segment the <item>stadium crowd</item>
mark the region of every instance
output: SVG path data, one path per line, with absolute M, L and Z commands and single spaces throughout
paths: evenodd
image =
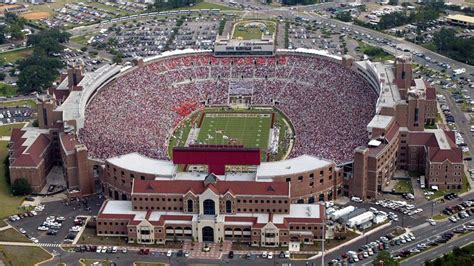
M 252 99 L 253 105 L 266 105 L 273 104 L 289 118 L 295 130 L 296 140 L 290 157 L 308 154 L 322 157 L 339 163 L 351 159 L 355 147 L 366 144 L 368 138 L 366 127 L 374 113 L 377 95 L 363 79 L 353 72 L 330 60 L 313 56 L 290 54 L 266 58 L 218 58 L 208 54 L 196 54 L 161 59 L 119 77 L 96 95 L 87 108 L 85 125 L 80 132 L 80 138 L 87 146 L 92 157 L 103 159 L 132 152 L 137 152 L 156 159 L 168 159 L 167 146 L 173 131 L 184 118 L 183 114 L 175 110 L 186 109 L 186 114 L 190 112 L 189 108 L 201 108 L 206 104 L 227 104 L 230 79 L 243 79 L 254 82 L 254 93 Z

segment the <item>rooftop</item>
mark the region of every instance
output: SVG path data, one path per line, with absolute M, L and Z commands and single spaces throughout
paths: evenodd
M 463 15 L 459 14 L 454 14 L 456 15 L 448 15 L 447 18 L 448 19 L 461 21 L 474 24 L 474 17 L 470 16 Z
M 284 218 L 305 218 L 320 219 L 324 217 L 322 217 L 323 209 L 320 204 L 291 204 L 290 207 L 290 213 L 288 214 L 273 214 L 273 223 L 276 224 L 281 224 L 284 222 Z
M 110 65 L 106 64 L 94 72 L 90 72 L 86 73 L 78 85 L 83 89 L 71 91 L 68 97 L 61 105 L 57 107 L 57 111 L 62 111 L 62 121 L 76 120 L 77 130 L 83 127 L 86 103 L 87 105 L 89 99 L 98 88 L 103 85 L 105 81 L 117 74 L 121 71 L 121 66 L 115 65 Z M 64 85 L 68 83 L 66 78 L 59 86 L 58 89 L 63 89 Z
M 132 194 L 138 193 L 143 194 L 163 193 L 170 194 L 179 194 L 183 195 L 191 191 L 192 193 L 200 194 L 209 189 L 218 194 L 223 195 L 228 192 L 229 192 L 235 195 L 256 195 L 289 196 L 290 192 L 288 183 L 284 182 L 266 182 L 244 181 L 223 181 L 218 179 L 216 183 L 206 185 L 203 180 L 144 180 L 134 179 Z
M 390 124 L 393 120 L 393 116 L 379 115 L 375 115 L 367 126 L 368 131 L 372 131 L 373 128 L 379 128 L 386 129 Z
M 269 162 L 262 162 L 257 168 L 257 180 L 260 181 L 267 178 L 271 178 L 275 176 L 282 176 L 292 174 L 305 172 L 330 165 L 334 163 L 325 159 L 312 156 L 308 155 L 302 155 L 291 159 L 281 161 Z
M 175 174 L 176 170 L 176 166 L 170 161 L 153 159 L 140 154 L 135 152 L 107 159 L 108 162 L 118 167 L 132 171 L 154 175 L 161 177 L 165 177 L 170 178 Z

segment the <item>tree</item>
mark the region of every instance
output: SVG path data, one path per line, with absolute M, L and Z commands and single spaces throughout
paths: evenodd
M 44 67 L 39 65 L 33 65 L 27 67 L 21 71 L 17 82 L 20 92 L 26 94 L 30 93 L 35 91 L 40 93 L 44 90 L 51 86 L 53 81 L 55 80 L 56 73 L 52 73 L 51 71 Z
M 352 21 L 351 13 L 347 11 L 343 11 L 345 12 L 340 12 L 336 14 L 336 19 L 346 22 L 348 22 Z
M 3 44 L 5 42 L 5 38 L 6 28 L 4 25 L 0 25 L 0 44 Z
M 382 250 L 384 251 L 380 251 L 377 256 L 373 262 L 373 265 L 379 265 L 378 263 L 382 260 L 384 264 L 382 265 L 387 266 L 398 266 L 399 264 L 399 262 L 393 258 L 389 252 Z
M 31 193 L 32 191 L 32 189 L 27 179 L 25 178 L 19 178 L 15 180 L 12 186 L 12 191 L 13 195 L 18 196 L 27 195 Z

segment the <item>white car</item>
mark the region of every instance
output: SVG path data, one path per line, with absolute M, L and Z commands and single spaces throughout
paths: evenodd
M 449 217 L 449 220 L 454 223 L 458 222 L 457 221 L 457 220 L 454 216 L 450 216 L 452 217 Z
M 167 253 L 167 257 L 171 257 L 173 252 L 171 251 L 173 250 L 168 250 Z
M 355 196 L 350 199 L 355 202 L 361 203 L 362 201 L 359 197 L 355 197 Z
M 49 228 L 45 226 L 41 226 L 36 229 L 39 231 L 48 231 Z
M 290 258 L 290 252 L 289 251 L 285 251 L 284 254 L 285 258 Z
M 39 240 L 33 237 L 29 239 L 34 243 L 38 243 L 39 241 Z
M 21 228 L 19 230 L 20 233 L 24 234 L 28 233 L 27 232 L 25 229 Z
M 98 246 L 96 250 L 96 253 L 101 253 L 102 251 L 102 246 Z
M 374 253 L 372 249 L 370 247 L 368 250 L 368 255 L 370 256 L 374 255 Z
M 273 252 L 269 252 L 267 256 L 268 259 L 273 259 Z
M 68 230 L 71 232 L 79 232 L 81 228 L 80 226 L 74 226 Z
M 265 250 L 262 254 L 262 258 L 267 258 L 268 254 L 267 250 L 266 252 Z
M 435 226 L 437 224 L 436 221 L 435 221 L 432 219 L 428 219 L 427 221 L 430 225 Z

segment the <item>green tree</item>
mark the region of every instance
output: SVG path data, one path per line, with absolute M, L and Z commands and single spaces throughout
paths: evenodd
M 32 189 L 27 179 L 25 178 L 19 178 L 15 180 L 12 186 L 12 191 L 13 195 L 17 196 L 26 195 L 30 194 L 32 191 Z
M 352 21 L 351 13 L 347 11 L 343 11 L 345 12 L 340 12 L 336 14 L 336 19 L 346 22 L 348 22 Z
M 44 90 L 51 86 L 53 81 L 54 81 L 57 73 L 53 72 L 45 67 L 38 65 L 33 65 L 25 68 L 21 71 L 17 82 L 18 86 L 20 92 L 25 94 L 30 93 L 35 91 L 40 93 Z
M 5 26 L 4 25 L 0 25 L 0 44 L 3 44 L 5 41 L 5 35 L 6 31 L 7 31 Z
M 393 258 L 389 252 L 382 250 L 384 251 L 380 251 L 377 256 L 373 262 L 373 265 L 379 265 L 378 263 L 383 260 L 384 266 L 398 266 L 399 264 L 399 262 Z

